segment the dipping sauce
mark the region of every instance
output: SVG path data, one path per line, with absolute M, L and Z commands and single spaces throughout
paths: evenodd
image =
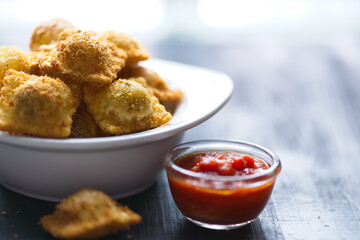
M 204 173 L 212 175 L 237 176 L 248 175 L 256 173 L 269 168 L 270 166 L 267 162 L 250 156 L 233 152 L 207 152 L 205 153 L 196 153 L 187 155 L 175 161 L 175 164 L 183 168 L 191 171 Z
M 276 169 L 276 174 L 261 176 L 261 172 L 263 172 L 271 167 L 269 163 L 257 157 L 235 152 L 229 152 L 211 151 L 209 152 L 201 152 L 191 153 L 174 160 L 174 164 L 184 169 L 189 170 L 197 174 L 185 175 L 183 171 L 180 173 L 167 168 L 168 178 L 171 191 L 175 202 L 181 212 L 190 220 L 197 223 L 216 225 L 244 225 L 255 219 L 261 212 L 264 208 L 271 194 L 275 182 L 276 176 L 280 169 Z M 256 174 L 261 177 L 255 177 Z M 254 174 L 254 178 L 250 177 Z

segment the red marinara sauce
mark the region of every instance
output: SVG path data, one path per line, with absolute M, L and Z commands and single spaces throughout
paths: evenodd
M 219 176 L 219 181 L 210 178 L 206 178 L 186 176 L 179 177 L 168 173 L 169 184 L 175 202 L 182 213 L 189 218 L 196 221 L 212 224 L 219 224 L 228 225 L 242 223 L 250 221 L 256 218 L 264 208 L 271 194 L 275 182 L 275 178 L 268 179 L 264 178 L 261 183 L 244 180 L 223 180 L 222 176 L 246 176 L 262 172 L 270 167 L 268 163 L 258 158 L 234 152 L 201 152 L 186 155 L 174 161 L 177 166 L 188 170 L 213 176 Z
M 199 153 L 187 155 L 185 157 L 181 158 L 174 163 L 183 168 L 196 172 L 200 172 L 213 175 L 237 176 L 246 175 L 250 175 L 264 170 L 269 168 L 270 166 L 267 162 L 250 156 L 232 152 L 208 152 L 204 153 Z

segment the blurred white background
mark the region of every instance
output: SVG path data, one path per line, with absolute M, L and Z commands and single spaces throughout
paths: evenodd
M 298 42 L 324 42 L 335 41 L 339 38 L 356 37 L 360 36 L 360 1 L 346 0 L 321 0 L 317 1 L 309 0 L 168 0 L 136 0 L 126 1 L 122 0 L 114 1 L 106 0 L 98 1 L 88 1 L 66 0 L 58 1 L 36 0 L 29 1 L 23 0 L 0 0 L 0 45 L 17 45 L 28 50 L 28 42 L 33 28 L 42 21 L 48 20 L 55 17 L 61 17 L 71 22 L 79 29 L 100 31 L 109 29 L 120 30 L 130 32 L 147 45 L 165 39 L 171 39 L 177 41 L 231 42 L 236 41 L 261 41 L 274 39 L 283 41 Z

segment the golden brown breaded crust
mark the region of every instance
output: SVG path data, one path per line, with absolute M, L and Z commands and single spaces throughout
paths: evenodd
M 141 223 L 141 216 L 133 212 L 128 207 L 123 207 L 104 193 L 93 189 L 84 189 L 68 197 L 61 203 L 57 205 L 54 214 L 44 216 L 40 219 L 40 223 L 46 231 L 50 232 L 54 237 L 66 239 L 85 238 L 97 238 L 117 231 L 121 229 L 128 229 L 130 225 Z
M 26 53 L 23 52 L 20 48 L 16 47 L 10 47 L 6 46 L 4 47 L 0 47 L 0 87 L 1 89 L 3 79 L 7 70 L 12 69 L 19 71 L 28 72 L 29 72 L 30 67 L 30 63 Z
M 132 78 L 128 78 L 127 80 L 132 81 L 134 81 L 140 84 L 144 87 L 149 90 L 150 93 L 154 96 L 153 92 L 150 90 L 147 84 L 147 82 L 145 78 L 143 77 L 130 77 Z
M 136 78 L 143 77 L 146 81 L 146 85 L 142 85 L 152 91 L 154 95 L 158 98 L 161 104 L 165 106 L 166 110 L 173 114 L 175 112 L 176 108 L 183 98 L 183 93 L 179 90 L 174 90 L 170 89 L 166 82 L 155 72 L 149 69 L 136 65 L 132 65 L 130 66 L 126 66 L 118 75 L 119 77 L 127 79 L 130 78 Z
M 38 52 L 28 52 L 27 55 L 30 65 L 29 73 L 34 75 L 41 76 L 45 75 L 45 74 L 40 68 L 40 63 L 45 60 L 50 56 L 51 52 L 40 51 Z
M 80 82 L 88 82 L 100 85 L 109 84 L 116 78 L 117 74 L 124 65 L 126 56 L 125 54 L 122 59 L 120 55 L 114 56 L 108 47 L 96 37 L 94 33 L 78 31 L 72 34 L 68 34 L 65 30 L 62 34 L 67 36 L 64 40 L 59 42 L 56 49 L 52 50 L 49 56 L 41 61 L 40 65 L 40 69 L 50 76 L 54 77 L 58 77 L 62 79 L 67 79 Z
M 75 30 L 75 27 L 69 22 L 63 19 L 57 18 L 44 22 L 40 23 L 33 31 L 30 42 L 30 49 L 33 51 L 51 51 L 56 45 L 59 39 L 60 34 L 65 30 L 67 29 L 71 30 Z
M 20 72 L 11 69 L 6 72 L 3 83 L 0 100 L 0 130 L 7 131 L 14 134 L 27 134 L 42 137 L 64 138 L 69 136 L 72 122 L 72 116 L 76 108 L 76 101 L 72 95 L 70 88 L 64 82 L 59 79 L 55 79 L 48 77 L 41 77 Z
M 138 42 L 130 35 L 125 33 L 112 31 L 106 31 L 106 32 L 98 34 L 101 41 L 114 43 L 116 47 L 125 51 L 128 57 L 127 61 L 127 65 L 132 64 L 149 59 L 149 53 L 147 49 L 142 44 Z
M 115 135 L 125 134 L 142 131 L 158 127 L 170 121 L 172 117 L 158 101 L 147 89 L 137 82 L 120 79 L 111 84 L 103 87 L 84 86 L 84 99 L 89 111 L 93 116 L 95 120 L 103 131 Z
M 109 49 L 112 56 L 119 61 L 119 62 L 121 69 L 125 66 L 128 58 L 128 56 L 125 50 L 118 48 L 114 43 L 106 41 L 102 41 L 108 48 Z
M 29 52 L 27 54 L 30 64 L 29 74 L 40 76 L 44 76 L 47 74 L 40 68 L 40 64 L 45 61 L 50 57 L 51 57 L 52 52 Z M 75 103 L 76 108 L 80 103 L 82 98 L 82 93 L 81 82 L 67 79 L 63 77 L 60 79 L 71 89 L 76 105 Z
M 73 138 L 85 138 L 98 137 L 100 134 L 99 128 L 94 119 L 88 111 L 86 107 L 85 103 L 81 103 L 77 109 L 76 113 L 73 116 L 73 123 L 72 125 L 70 137 Z
M 78 107 L 82 100 L 83 96 L 82 87 L 81 83 L 74 81 L 65 79 L 61 79 L 70 89 L 72 94 L 74 103 L 75 109 Z

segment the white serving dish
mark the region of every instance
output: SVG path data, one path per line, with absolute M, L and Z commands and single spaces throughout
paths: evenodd
M 183 132 L 207 120 L 223 107 L 231 95 L 233 88 L 233 83 L 229 77 L 221 73 L 210 70 L 157 59 L 152 59 L 141 64 L 156 71 L 168 82 L 171 87 L 181 89 L 184 94 L 184 100 L 177 109 L 172 119 L 166 126 L 142 132 L 127 135 L 101 138 L 73 139 L 52 139 L 29 137 L 13 136 L 0 131 L 0 181 L 2 185 L 16 192 L 39 199 L 53 201 L 59 201 L 82 188 L 89 187 L 104 191 L 114 198 L 126 197 L 142 191 L 154 183 L 155 178 L 163 166 L 163 156 L 170 148 L 180 142 Z

